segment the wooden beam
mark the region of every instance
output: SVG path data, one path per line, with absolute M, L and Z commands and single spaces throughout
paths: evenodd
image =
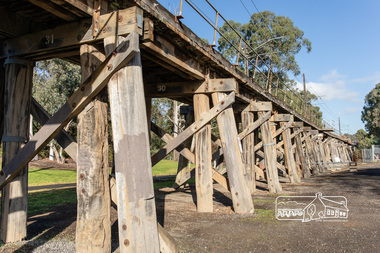
M 195 177 L 196 190 L 197 202 L 197 212 L 213 212 L 213 195 L 212 178 L 211 151 L 211 124 L 207 124 L 199 131 L 195 135 Z M 196 121 L 201 119 L 202 115 L 210 110 L 210 105 L 209 96 L 206 94 L 196 94 L 193 99 L 194 109 L 194 116 Z
M 107 37 L 117 35 L 126 35 L 132 32 L 137 32 L 140 36 L 142 33 L 142 24 L 138 23 L 139 15 L 142 19 L 142 10 L 136 7 L 132 7 L 127 9 L 101 15 L 99 19 L 99 26 L 102 32 L 95 38 L 92 35 L 92 30 L 91 19 L 87 19 L 50 29 L 10 39 L 4 41 L 3 45 L 2 58 L 7 57 L 24 56 L 33 57 L 39 55 L 46 55 L 52 53 L 50 52 L 58 53 L 62 50 L 72 49 L 76 50 L 81 44 L 93 43 L 102 40 Z M 123 17 L 121 23 L 119 17 Z
M 162 37 L 157 35 L 155 38 L 155 42 L 145 42 L 141 44 L 141 48 L 151 54 L 157 57 L 164 62 L 176 68 L 194 78 L 198 80 L 205 80 L 204 68 L 201 66 L 189 56 L 186 56 L 177 49 L 175 45 L 170 42 Z
M 295 121 L 291 122 L 291 123 L 290 127 L 293 128 L 302 128 L 304 123 L 302 122 L 293 122 Z
M 112 77 L 109 81 L 108 88 L 111 116 L 113 141 L 118 201 L 119 248 L 121 253 L 128 252 L 150 252 L 155 253 L 160 251 L 152 173 L 152 164 L 150 158 L 149 134 L 143 80 L 142 68 L 140 51 L 131 60 L 116 73 Z M 111 37 L 104 40 L 105 50 L 107 55 L 112 53 L 112 47 L 116 47 L 115 38 Z M 138 38 L 136 43 L 139 44 Z
M 57 142 L 65 151 L 76 163 L 77 160 L 77 144 L 70 134 L 68 134 L 63 128 L 54 138 Z M 51 116 L 33 97 L 32 99 L 31 114 L 32 114 L 34 118 L 41 126 L 45 125 L 47 121 L 51 118 Z
M 232 106 L 229 106 L 224 112 L 217 117 L 218 126 L 223 149 L 226 166 L 229 179 L 233 204 L 235 212 L 240 213 L 249 213 L 253 212 L 253 204 L 250 192 L 244 178 L 242 157 L 240 152 L 238 136 Z M 213 93 L 212 97 L 214 105 L 221 103 L 226 97 L 226 95 L 222 93 Z
M 248 135 L 253 132 L 253 131 L 259 127 L 266 121 L 271 117 L 271 112 L 269 111 L 264 114 L 264 115 L 254 122 L 246 126 L 244 130 L 240 133 L 238 137 L 242 140 Z
M 235 79 L 230 78 L 228 79 L 212 79 L 204 81 L 182 82 L 160 83 L 149 84 L 145 85 L 145 91 L 147 96 L 152 97 L 166 97 L 181 96 L 199 94 L 209 94 L 215 92 L 230 92 L 234 91 L 236 94 L 238 91 L 238 84 Z
M 270 119 L 269 121 L 274 122 L 291 121 L 293 121 L 294 118 L 293 115 L 287 114 L 274 114 Z
M 46 29 L 45 25 L 42 24 L 30 19 L 31 18 L 23 17 L 15 13 L 9 11 L 3 7 L 0 7 L 0 15 L 1 19 L 0 26 L 0 35 L 2 35 L 6 37 L 14 37 L 23 35 L 28 33 L 38 31 L 36 30 L 41 30 L 44 28 Z
M 290 126 L 291 122 L 288 122 L 282 126 L 273 133 L 271 133 L 272 136 L 270 137 L 275 138 L 284 131 Z M 255 145 L 255 150 L 259 150 L 263 145 L 263 141 L 259 142 L 259 143 Z M 260 113 L 260 115 L 263 115 L 263 113 Z
M 261 146 L 264 146 L 264 162 L 266 170 L 267 179 L 269 191 L 272 193 L 276 193 L 282 191 L 282 188 L 279 182 L 276 162 L 277 160 L 276 152 L 275 147 L 276 143 L 271 131 L 268 120 L 265 123 L 261 125 L 261 133 L 262 139 Z M 264 112 L 258 112 L 258 116 L 261 117 L 263 116 Z M 255 150 L 258 150 L 257 146 L 256 144 Z
M 58 111 L 29 141 L 3 169 L 0 178 L 0 189 L 4 187 L 4 185 L 13 179 L 32 158 L 42 150 L 45 146 L 57 133 L 61 131 L 66 124 L 74 117 L 80 113 L 83 109 L 107 84 L 112 75 L 129 62 L 138 52 L 138 33 L 132 32 L 120 45 L 115 51 L 115 54 L 108 57 L 106 61 L 102 63 L 98 69 L 94 72 L 68 100 Z
M 97 251 L 98 252 L 111 252 L 111 222 L 110 211 L 111 205 L 109 181 L 109 165 L 108 158 L 109 154 L 108 135 L 108 98 L 107 90 L 103 89 L 85 108 L 78 116 L 77 138 L 78 142 L 78 153 L 80 157 L 77 162 L 77 209 L 76 232 L 75 244 L 77 252 Z M 105 59 L 105 55 L 92 45 L 85 44 L 80 47 L 81 73 L 82 80 L 86 80 L 92 73 Z M 94 228 L 98 229 L 94 234 Z
M 231 94 L 218 104 L 214 106 L 211 110 L 203 114 L 201 119 L 198 120 L 192 124 L 181 133 L 172 141 L 166 145 L 159 151 L 154 155 L 152 157 L 152 167 L 156 164 L 177 147 L 190 137 L 197 132 L 204 126 L 208 124 L 211 120 L 222 112 L 235 101 L 235 94 L 233 91 Z
M 272 111 L 272 103 L 270 102 L 252 102 L 250 103 L 250 107 L 249 109 L 254 112 L 261 111 Z
M 19 154 L 24 143 L 22 139 L 27 140 L 29 135 L 30 113 L 33 79 L 33 63 L 29 61 L 26 65 L 16 64 L 7 64 L 5 67 L 5 82 L 4 103 L 6 106 L 1 108 L 4 112 L 4 133 L 3 137 L 13 137 L 17 140 L 7 141 L 3 140 L 3 146 L 2 159 L 3 165 L 8 164 L 17 159 L 17 154 Z M 5 186 L 2 190 L 1 205 L 1 225 L 0 238 L 5 243 L 21 241 L 27 236 L 27 217 L 28 195 L 28 171 L 27 162 L 18 168 L 18 174 L 9 179 L 10 183 Z M 3 173 L 6 171 L 4 167 Z
M 242 130 L 250 133 L 246 134 L 244 139 L 239 136 L 239 137 L 242 142 L 243 155 L 245 166 L 245 171 L 244 176 L 248 186 L 250 190 L 251 195 L 253 195 L 256 188 L 256 180 L 254 167 L 255 163 L 254 136 L 254 130 L 261 125 L 264 121 L 266 121 L 265 117 L 261 118 L 255 122 L 261 121 L 262 122 L 257 124 L 256 123 L 257 127 L 252 127 L 251 132 L 249 127 L 255 123 L 254 118 L 254 113 L 249 111 L 242 111 L 241 115 L 242 121 L 241 123 L 244 130 Z M 268 119 L 270 116 L 270 112 L 269 112 Z
M 76 0 L 50 0 L 53 2 L 71 12 L 77 16 L 80 17 L 91 17 L 93 14 L 93 6 L 84 3 L 84 2 Z
M 178 251 L 178 244 L 172 236 L 158 223 L 157 224 L 158 232 L 159 236 L 160 248 L 161 253 L 177 253 Z M 116 185 L 116 179 L 110 175 L 109 179 L 111 198 L 112 201 L 117 207 L 118 203 Z
M 79 17 L 59 5 L 56 4 L 51 1 L 47 0 L 28 0 L 28 1 L 37 6 L 41 8 L 66 21 L 74 21 L 79 19 Z
M 290 128 L 288 128 L 282 132 L 282 137 L 284 141 L 284 155 L 286 166 L 288 170 L 288 173 L 290 180 L 291 183 L 296 183 L 300 182 L 300 178 L 298 176 L 297 170 L 294 157 L 294 151 L 292 145 L 291 139 Z M 285 122 L 280 122 L 280 126 L 284 126 Z

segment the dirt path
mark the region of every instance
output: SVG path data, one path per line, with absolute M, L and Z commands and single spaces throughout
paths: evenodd
M 380 252 L 380 168 L 364 168 L 354 172 L 346 171 L 315 177 L 297 185 L 289 184 L 283 184 L 284 192 L 280 195 L 301 195 L 314 196 L 319 191 L 325 196 L 346 196 L 349 212 L 347 222 L 322 222 L 280 221 L 275 218 L 275 200 L 277 196 L 269 194 L 265 191 L 258 191 L 254 198 L 256 212 L 252 215 L 236 215 L 231 209 L 232 204 L 227 192 L 215 184 L 214 213 L 207 214 L 197 213 L 194 202 L 194 192 L 189 186 L 179 193 L 167 188 L 156 192 L 158 220 L 178 242 L 180 247 L 180 252 L 314 252 Z M 1 246 L 0 252 L 56 252 L 75 252 L 74 240 L 75 234 L 76 205 L 71 205 L 61 210 L 57 210 L 51 213 L 38 215 L 29 218 L 29 239 L 26 243 Z M 117 253 L 117 221 L 113 226 L 113 250 Z M 116 221 L 116 211 L 112 209 L 113 221 Z

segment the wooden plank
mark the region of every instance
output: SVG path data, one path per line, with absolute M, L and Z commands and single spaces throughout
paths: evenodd
M 23 17 L 15 13 L 11 12 L 3 7 L 0 7 L 0 15 L 1 19 L 0 26 L 0 35 L 4 35 L 6 37 L 14 37 L 23 35 L 27 33 L 34 32 L 38 30 L 42 30 L 44 27 L 46 30 L 45 25 L 44 25 L 29 18 L 25 17 Z
M 301 129 L 297 129 L 297 130 L 293 132 L 290 136 L 290 137 L 292 140 L 295 136 L 300 134 L 303 130 Z M 284 146 L 284 142 L 283 140 L 277 143 L 277 148 L 280 148 L 283 144 Z M 295 144 L 293 144 L 293 148 L 295 148 Z
M 145 99 L 144 94 L 144 88 L 140 53 L 138 53 L 126 65 L 113 75 L 108 84 L 108 89 L 111 113 L 114 154 L 117 187 L 118 205 L 119 247 L 120 252 L 159 252 L 160 250 L 152 174 L 152 167 L 150 156 L 149 134 Z M 109 38 L 104 41 L 106 50 L 106 54 L 110 54 L 115 42 L 115 38 Z
M 310 178 L 310 172 L 307 166 L 305 156 L 303 151 L 302 144 L 301 136 L 300 134 L 296 134 L 297 132 L 301 132 L 304 130 L 301 128 L 294 128 L 295 133 L 294 131 L 295 136 L 294 138 L 296 154 L 300 163 L 300 167 L 304 178 Z
M 277 168 L 277 161 L 276 163 L 277 157 L 275 147 L 276 144 L 270 128 L 268 120 L 267 122 L 262 123 L 261 128 L 262 144 L 260 145 L 264 147 L 264 163 L 265 165 L 268 184 L 269 191 L 272 193 L 276 193 L 282 191 L 282 188 L 279 182 Z M 258 116 L 261 117 L 263 116 L 264 112 L 258 112 Z M 260 148 L 256 148 L 257 144 L 254 149 L 257 150 Z
M 80 17 L 85 17 L 92 16 L 93 14 L 93 6 L 90 5 L 92 4 L 85 4 L 84 2 L 76 0 L 50 0 L 53 2 L 66 9 L 71 12 Z
M 266 179 L 266 175 L 262 169 L 261 169 L 256 165 L 254 165 L 255 171 L 256 174 L 264 179 Z
M 53 138 L 57 141 L 57 142 L 74 161 L 77 162 L 77 144 L 75 140 L 63 129 Z M 51 116 L 33 97 L 32 100 L 31 113 L 36 121 L 42 126 L 51 118 Z
M 263 123 L 268 120 L 271 116 L 271 112 L 269 111 L 264 114 L 264 115 L 254 122 L 251 122 L 248 126 L 244 125 L 244 129 L 239 135 L 240 140 L 242 140 L 248 135 L 254 131 L 256 129 Z
M 244 139 L 239 136 L 240 140 L 242 140 L 243 156 L 244 161 L 245 165 L 245 171 L 244 176 L 250 191 L 251 195 L 253 195 L 256 188 L 256 180 L 254 167 L 255 163 L 254 137 L 253 131 L 258 127 L 266 120 L 264 116 L 255 122 L 260 122 L 249 134 L 246 134 Z M 250 125 L 254 125 L 254 113 L 249 111 L 244 111 L 241 113 L 242 123 L 242 128 L 244 128 L 243 132 L 249 129 Z M 270 116 L 270 112 L 268 112 L 268 119 Z
M 235 122 L 232 106 L 229 106 L 226 110 L 217 117 L 218 126 L 223 149 L 230 186 L 232 199 L 235 212 L 240 213 L 249 213 L 253 212 L 253 204 L 250 192 L 244 178 L 244 169 L 241 155 L 239 145 L 238 135 Z M 221 103 L 226 97 L 226 95 L 222 93 L 213 93 L 212 97 L 214 105 Z
M 138 52 L 138 34 L 133 32 L 124 40 L 116 50 L 116 54 L 110 56 L 81 86 L 68 100 L 66 103 L 30 140 L 3 169 L 3 172 L 0 176 L 0 188 L 13 179 L 32 158 L 42 150 L 45 146 L 57 133 L 61 131 L 66 124 L 74 117 L 79 114 L 88 103 L 105 87 L 112 75 L 132 59 Z
M 5 108 L 5 99 L 4 95 L 5 89 L 5 68 L 3 67 L 4 62 L 2 61 L 0 61 L 0 100 L 0 108 Z M 0 109 L 0 144 L 3 135 L 4 123 L 4 110 L 2 109 Z
M 295 162 L 294 155 L 294 151 L 292 145 L 290 133 L 290 127 L 283 131 L 282 136 L 282 137 L 284 141 L 284 153 L 285 163 L 288 170 L 288 173 L 290 180 L 291 183 L 297 183 L 301 181 L 298 175 Z M 285 124 L 284 122 L 280 122 L 281 127 L 282 126 L 286 125 Z
M 106 14 L 100 16 L 99 21 L 99 26 L 102 32 L 95 38 L 92 35 L 92 21 L 87 19 L 54 28 L 9 39 L 4 41 L 4 45 L 2 53 L 2 57 L 11 57 L 25 55 L 29 57 L 40 54 L 49 54 L 50 52 L 59 53 L 60 50 L 66 50 L 69 48 L 77 48 L 82 44 L 93 43 L 101 40 L 116 33 L 119 35 L 126 35 L 132 32 L 137 32 L 140 36 L 142 33 L 142 29 L 138 22 L 138 16 L 142 16 L 142 10 L 136 7 L 132 7 L 127 9 Z M 121 22 L 119 22 L 119 17 L 123 17 Z
M 214 169 L 212 169 L 212 176 L 213 180 L 214 180 L 227 190 L 230 191 L 230 188 L 229 183 L 226 177 L 225 177 L 217 171 Z
M 142 39 L 144 42 L 149 41 L 154 41 L 154 23 L 151 19 L 147 18 L 144 18 L 143 21 L 143 37 Z
M 4 106 L 4 132 L 3 136 L 9 136 L 22 137 L 27 139 L 29 135 L 30 113 L 32 90 L 33 69 L 31 61 L 28 65 L 8 64 L 5 67 L 5 79 Z M 14 175 L 9 181 L 11 181 L 2 189 L 1 206 L 1 227 L 0 238 L 5 243 L 21 241 L 27 236 L 27 215 L 28 193 L 28 170 L 27 163 L 21 165 L 18 170 L 18 176 Z M 23 142 L 3 142 L 2 160 L 3 164 L 8 164 L 13 160 L 17 159 L 17 155 L 24 144 Z M 1 174 L 6 173 L 6 166 Z
M 179 51 L 174 44 L 163 38 L 157 35 L 155 38 L 155 43 L 151 42 L 145 42 L 141 44 L 141 49 L 157 57 L 165 63 L 170 65 L 176 68 L 197 80 L 205 80 L 205 74 L 201 71 L 204 71 L 202 67 L 190 57 L 185 57 L 184 54 L 179 53 Z
M 209 94 L 215 92 L 230 92 L 234 91 L 236 94 L 238 91 L 238 85 L 235 79 L 230 78 L 228 79 L 213 79 L 204 81 L 172 82 L 166 83 L 162 83 L 146 84 L 145 89 L 146 95 L 150 97 L 164 97 L 181 96 L 199 94 Z
M 235 101 L 235 94 L 233 91 L 231 94 L 218 104 L 209 111 L 203 114 L 201 119 L 195 122 L 187 128 L 181 133 L 172 141 L 166 145 L 159 151 L 154 155 L 152 157 L 152 167 L 156 164 L 177 147 L 190 137 L 197 132 L 204 126 L 208 124 L 211 120 L 222 112 Z
M 290 126 L 292 128 L 302 128 L 304 124 L 303 122 L 292 122 Z
M 78 19 L 79 19 L 79 17 L 70 12 L 56 4 L 51 1 L 47 0 L 28 0 L 28 1 L 41 8 L 66 21 L 74 21 Z
M 177 173 L 175 183 L 173 184 L 173 188 L 177 189 L 180 187 L 181 183 L 181 179 L 185 177 L 187 173 L 188 165 L 190 159 L 186 158 L 184 155 L 180 154 L 179 159 L 177 170 Z M 192 113 L 188 113 L 186 114 L 185 115 L 185 128 L 189 127 L 194 121 L 194 114 Z M 190 149 L 191 147 L 192 142 L 192 138 L 188 138 L 183 144 L 185 148 Z M 193 158 L 192 163 L 195 163 L 195 157 L 193 154 Z
M 77 252 L 87 252 L 91 251 L 100 252 L 111 252 L 111 220 L 110 209 L 111 205 L 109 179 L 109 166 L 108 157 L 109 153 L 108 136 L 108 114 L 107 93 L 104 88 L 85 108 L 78 116 L 78 127 L 77 135 L 78 145 L 77 176 L 77 211 L 76 234 L 75 244 Z M 105 60 L 105 55 L 92 45 L 85 44 L 80 47 L 81 72 L 82 80 L 89 78 L 94 70 Z
M 272 102 L 258 102 L 254 101 L 250 103 L 250 105 L 249 109 L 254 112 L 261 111 L 272 111 Z
M 178 251 L 178 244 L 172 236 L 158 223 L 157 224 L 158 232 L 159 236 L 160 248 L 161 253 L 177 253 Z M 109 181 L 111 197 L 112 202 L 117 206 L 118 204 L 116 185 L 116 179 L 110 175 L 109 180 Z
M 274 122 L 291 121 L 293 121 L 294 118 L 293 115 L 287 114 L 274 114 L 270 119 L 269 121 Z
M 303 127 L 303 131 L 306 132 L 310 132 L 311 131 L 311 127 Z
M 274 138 L 275 138 L 284 131 L 290 126 L 291 122 L 288 122 L 282 126 L 273 133 L 271 134 L 273 139 Z M 259 143 L 255 145 L 255 150 L 259 150 L 263 145 L 263 141 L 259 142 Z M 263 114 L 259 114 L 262 115 L 263 117 Z M 277 145 L 276 146 L 277 148 Z
M 151 130 L 166 143 L 169 143 L 175 139 L 175 138 L 170 135 L 157 125 L 155 123 L 151 122 Z M 192 163 L 195 163 L 195 155 L 184 145 L 180 145 L 175 148 L 175 150 L 177 150 L 183 156 Z
M 195 135 L 195 178 L 197 202 L 197 212 L 213 212 L 213 188 L 212 184 L 211 145 L 211 124 L 207 124 L 199 131 Z M 194 116 L 196 121 L 201 119 L 202 115 L 210 110 L 210 103 L 208 95 L 204 94 L 197 94 L 193 96 L 194 112 Z
M 276 162 L 277 168 L 284 172 L 284 174 L 288 177 L 285 167 L 280 163 L 277 160 Z M 259 150 L 256 153 L 256 154 L 264 159 L 265 157 L 265 155 L 263 151 Z

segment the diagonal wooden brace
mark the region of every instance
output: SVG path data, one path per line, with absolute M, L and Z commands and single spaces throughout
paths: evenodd
M 292 122 L 287 122 L 286 124 L 275 131 L 272 135 L 273 135 L 272 138 L 275 138 L 276 137 L 284 131 L 290 127 L 291 123 Z M 263 144 L 262 140 L 260 143 L 259 141 L 259 143 L 255 145 L 255 150 L 257 150 L 261 148 Z
M 57 141 L 57 142 L 65 151 L 76 163 L 77 160 L 77 144 L 75 140 L 63 129 L 53 138 Z M 44 125 L 51 117 L 51 115 L 33 98 L 32 97 L 32 102 L 31 113 L 36 121 L 41 125 Z
M 204 126 L 209 123 L 212 119 L 218 115 L 235 101 L 235 94 L 233 91 L 232 93 L 209 111 L 203 114 L 201 119 L 198 120 L 191 125 L 187 128 L 180 134 L 174 139 L 166 145 L 154 155 L 152 157 L 152 167 L 160 161 L 176 148 L 198 131 Z
M 131 32 L 126 38 L 116 49 L 114 54 L 111 54 L 83 84 L 74 93 L 55 115 L 49 120 L 14 157 L 3 169 L 0 176 L 0 189 L 4 187 L 4 185 L 12 180 L 31 159 L 43 149 L 50 140 L 54 138 L 72 118 L 79 114 L 85 107 L 107 84 L 112 75 L 126 65 L 139 51 L 139 35 L 135 32 Z

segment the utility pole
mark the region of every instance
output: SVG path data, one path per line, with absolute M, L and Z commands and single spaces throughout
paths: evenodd
M 343 135 L 341 133 L 341 126 L 340 121 L 340 117 L 338 117 L 339 129 L 339 135 Z
M 307 107 L 307 103 L 306 88 L 305 75 L 303 72 L 303 81 L 304 95 L 304 107 L 306 113 Z

